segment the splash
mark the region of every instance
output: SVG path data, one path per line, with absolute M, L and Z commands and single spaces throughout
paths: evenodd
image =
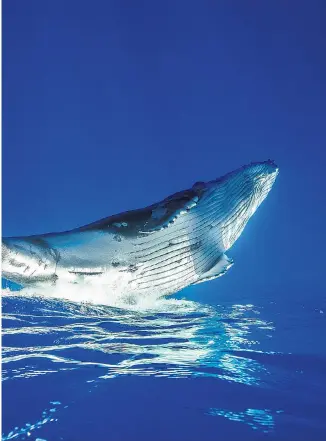
M 99 305 L 143 311 L 142 310 L 166 311 L 177 308 L 179 310 L 184 308 L 186 313 L 193 309 L 193 303 L 185 301 L 177 301 L 173 299 L 167 299 L 154 292 L 146 295 L 135 292 L 131 294 L 124 294 L 120 291 L 116 290 L 111 290 L 110 287 L 104 284 L 102 278 L 95 281 L 84 282 L 83 284 L 74 284 L 64 281 L 58 281 L 55 285 L 51 286 L 47 285 L 38 287 L 27 287 L 23 288 L 18 291 L 13 291 L 8 287 L 1 290 L 4 297 L 11 297 L 49 299 L 65 300 L 71 302 L 82 304 Z

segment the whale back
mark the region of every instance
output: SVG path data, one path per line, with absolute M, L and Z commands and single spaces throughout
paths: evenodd
M 132 210 L 109 216 L 83 226 L 77 228 L 72 231 L 78 231 L 82 232 L 91 231 L 111 231 L 132 237 L 138 234 L 142 234 L 151 233 L 166 228 L 174 223 L 176 219 L 179 215 L 190 211 L 198 202 L 201 190 L 193 188 L 178 192 L 166 198 L 162 201 L 140 209 Z

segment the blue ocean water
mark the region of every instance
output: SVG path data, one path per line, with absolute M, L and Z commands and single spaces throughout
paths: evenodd
M 281 173 L 265 204 L 249 223 L 230 255 L 236 264 L 224 278 L 190 288 L 167 299 L 137 299 L 129 304 L 110 304 L 100 292 L 68 289 L 53 296 L 8 290 L 6 283 L 2 293 L 3 440 L 90 441 L 225 441 L 272 439 L 276 441 L 324 441 L 326 437 L 326 317 L 325 274 L 326 50 L 326 0 L 287 2 L 202 1 L 85 1 L 3 0 L 3 205 L 2 232 L 4 236 L 22 236 L 70 229 L 122 211 L 143 207 L 190 186 L 197 181 L 214 179 L 251 161 L 275 160 Z
M 245 304 L 240 290 L 230 299 L 216 292 L 216 301 L 208 303 L 198 297 L 200 292 L 193 287 L 167 299 L 150 299 L 145 303 L 136 303 L 113 306 L 27 295 L 22 291 L 3 290 L 3 440 L 87 441 L 96 439 L 117 441 L 154 440 L 166 441 L 291 439 L 300 440 L 323 440 L 326 435 L 325 375 L 326 355 L 321 336 L 325 334 L 326 307 L 316 300 L 307 301 L 307 295 L 287 298 L 287 293 L 277 293 L 267 287 L 253 296 L 254 304 Z M 210 290 L 219 289 L 217 281 L 211 283 Z

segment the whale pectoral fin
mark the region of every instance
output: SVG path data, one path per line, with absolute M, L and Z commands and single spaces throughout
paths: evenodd
M 222 254 L 214 266 L 204 273 L 200 275 L 196 282 L 192 284 L 196 284 L 211 280 L 219 277 L 225 274 L 233 264 L 233 259 L 229 258 L 226 254 Z

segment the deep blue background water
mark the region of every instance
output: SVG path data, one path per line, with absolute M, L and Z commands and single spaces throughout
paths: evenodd
M 3 439 L 88 440 L 92 439 L 123 440 L 152 439 L 173 440 L 260 439 L 265 437 L 288 440 L 325 439 L 325 371 L 326 367 L 324 261 L 325 230 L 326 60 L 325 2 L 220 2 L 82 2 L 4 0 L 3 13 L 3 236 L 23 235 L 68 229 L 120 211 L 145 206 L 198 181 L 212 179 L 253 160 L 275 159 L 281 170 L 274 188 L 230 253 L 236 263 L 226 277 L 185 290 L 172 299 L 133 309 L 70 302 L 3 293 Z

